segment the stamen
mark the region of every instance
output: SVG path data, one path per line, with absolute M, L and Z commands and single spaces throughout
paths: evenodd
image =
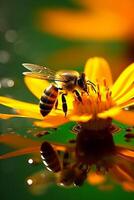
M 104 86 L 107 87 L 107 83 L 105 78 L 103 81 L 104 82 Z
M 106 92 L 106 99 L 109 100 L 109 92 Z
M 80 104 L 76 98 L 75 101 L 75 114 L 81 115 L 85 114 L 90 115 L 92 115 L 92 119 L 97 119 L 98 113 L 105 112 L 103 111 L 107 110 L 114 105 L 114 103 L 111 96 L 112 94 L 109 87 L 108 87 L 106 79 L 104 79 L 103 82 L 105 84 L 101 85 L 100 86 L 98 79 L 96 82 L 96 88 L 97 90 L 95 94 L 94 92 L 93 94 L 91 86 L 90 89 L 91 93 L 89 94 L 85 93 L 81 94 L 82 100 L 83 100 L 83 104 Z
M 101 96 L 100 92 L 96 93 L 98 94 L 98 99 L 101 103 Z
M 100 87 L 98 83 L 97 86 L 98 92 L 100 92 Z
M 90 107 L 90 111 L 92 114 L 94 110 L 93 107 L 93 103 L 91 98 L 87 99 L 89 100 Z
M 109 91 L 110 98 L 112 95 L 112 91 Z
M 103 81 L 105 89 L 107 90 L 105 91 L 109 91 L 109 89 L 106 79 L 103 80 Z

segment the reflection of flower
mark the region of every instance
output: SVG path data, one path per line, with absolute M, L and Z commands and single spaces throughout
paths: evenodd
M 114 1 L 99 0 L 95 1 L 80 0 L 78 1 L 84 8 L 74 10 L 65 8 L 57 9 L 45 9 L 39 12 L 39 19 L 37 22 L 40 29 L 51 34 L 70 39 L 83 39 L 81 40 L 94 39 L 122 39 L 132 37 L 134 32 L 133 25 L 134 19 L 133 8 L 134 4 L 133 0 L 124 1 L 118 0 L 114 2 Z
M 112 189 L 114 185 L 113 182 L 120 184 L 125 190 L 130 191 L 134 191 L 134 153 L 134 149 L 130 149 L 126 147 L 115 145 L 112 133 L 110 129 L 106 129 L 101 131 L 93 131 L 80 128 L 77 134 L 75 142 L 66 144 L 60 144 L 51 142 L 55 150 L 58 150 L 58 153 L 61 164 L 61 170 L 57 173 L 45 171 L 41 172 L 38 172 L 27 178 L 27 183 L 33 193 L 38 194 L 44 192 L 49 185 L 54 184 L 75 187 L 74 181 L 79 180 L 77 183 L 84 183 L 85 179 L 90 185 L 96 185 L 99 189 L 103 190 L 107 190 Z M 19 150 L 8 153 L 0 156 L 0 159 L 10 158 L 11 157 L 18 156 L 30 153 L 34 154 L 34 157 L 30 158 L 28 161 L 29 164 L 34 165 L 40 164 L 42 162 L 38 155 L 41 143 L 38 141 L 34 141 L 28 138 L 14 134 L 6 134 L 0 136 L 0 143 L 8 145 L 15 148 L 20 148 Z M 88 169 L 82 178 L 78 179 L 81 177 L 81 173 L 80 166 L 84 167 L 88 166 Z M 63 164 L 63 156 L 65 152 L 66 156 L 68 151 L 69 160 L 67 160 L 67 155 L 65 158 L 65 167 Z M 68 179 L 63 179 L 67 177 Z M 65 181 L 63 185 L 63 180 Z
M 107 63 L 104 59 L 100 58 L 92 58 L 87 61 L 85 68 L 85 72 L 87 79 L 93 82 L 97 85 L 96 93 L 90 89 L 90 95 L 85 94 L 84 93 L 82 97 L 83 103 L 76 100 L 72 101 L 72 97 L 71 94 L 68 98 L 68 104 L 69 110 L 66 118 L 59 105 L 59 110 L 54 110 L 47 116 L 44 119 L 39 112 L 38 105 L 24 102 L 0 96 L 0 104 L 16 109 L 17 114 L 1 114 L 0 117 L 6 119 L 12 117 L 25 117 L 30 118 L 39 119 L 39 121 L 35 121 L 34 124 L 41 127 L 55 127 L 70 121 L 76 121 L 82 122 L 83 125 L 89 129 L 101 129 L 105 128 L 111 124 L 111 120 L 112 118 L 126 124 L 130 125 L 134 125 L 134 113 L 131 111 L 127 111 L 123 109 L 126 107 L 134 104 L 134 91 L 133 93 L 134 85 L 133 81 L 134 71 L 134 64 L 132 64 L 122 72 L 122 73 L 113 85 L 112 80 L 111 73 L 109 67 Z M 25 77 L 25 82 L 28 87 L 31 91 L 36 97 L 40 98 L 44 88 L 48 86 L 48 82 L 44 80 L 38 80 L 33 78 Z
M 132 185 L 134 185 L 134 149 L 129 149 L 126 147 L 122 147 L 114 144 L 113 136 L 111 131 L 107 129 L 100 131 L 94 131 L 82 130 L 83 134 L 77 138 L 77 151 L 80 152 L 84 152 L 85 151 L 85 157 L 88 161 L 89 165 L 91 169 L 88 174 L 87 179 L 89 183 L 89 184 L 98 186 L 98 188 L 103 189 L 112 189 L 113 186 L 109 182 L 111 179 L 118 183 L 122 185 L 122 186 L 125 190 L 134 191 L 134 187 L 132 190 Z M 83 147 L 79 145 L 80 140 L 85 140 L 81 138 L 83 137 L 84 139 L 84 133 L 85 135 L 89 134 L 88 140 L 83 145 Z M 86 145 L 87 143 L 86 152 L 84 149 L 85 149 L 84 145 Z

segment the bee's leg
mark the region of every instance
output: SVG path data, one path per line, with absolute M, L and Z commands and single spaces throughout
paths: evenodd
M 87 92 L 86 92 L 88 96 L 90 93 L 90 92 L 88 84 L 87 85 Z M 83 91 L 81 95 L 85 94 L 84 93 Z
M 57 98 L 55 103 L 54 108 L 57 109 L 58 107 L 58 98 Z
M 96 89 L 95 89 L 94 85 L 91 85 L 91 89 L 96 93 Z
M 58 107 L 58 97 L 55 102 L 54 108 L 57 109 Z M 62 88 L 58 88 L 58 92 L 60 96 L 63 92 L 62 91 L 63 89 Z
M 62 106 L 63 112 L 65 113 L 65 117 L 67 113 L 67 105 L 65 95 L 66 95 L 68 94 L 63 94 L 61 95 L 62 99 Z
M 63 157 L 63 168 L 65 168 L 70 164 L 69 159 L 70 158 L 69 153 L 68 151 L 65 151 Z
M 77 90 L 73 90 L 73 94 L 74 92 L 76 96 L 79 101 L 82 102 L 82 99 L 78 91 Z

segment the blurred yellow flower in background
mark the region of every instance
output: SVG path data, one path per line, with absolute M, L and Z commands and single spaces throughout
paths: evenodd
M 91 39 L 98 40 L 112 40 L 133 39 L 134 29 L 134 17 L 133 10 L 134 4 L 133 0 L 123 1 L 119 0 L 115 1 L 99 0 L 95 1 L 89 0 L 75 0 L 76 5 L 81 5 L 81 8 L 69 9 L 62 8 L 60 9 L 41 9 L 38 14 L 38 18 L 37 25 L 41 31 L 50 33 L 54 35 L 68 39 L 87 40 Z

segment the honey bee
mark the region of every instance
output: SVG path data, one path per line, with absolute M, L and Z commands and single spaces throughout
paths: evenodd
M 62 95 L 61 96 L 62 104 L 62 109 L 66 116 L 68 108 L 67 107 L 66 97 L 65 96 L 69 93 L 67 92 L 72 92 L 81 103 L 82 99 L 80 94 L 79 91 L 88 93 L 89 87 L 88 89 L 89 84 L 93 90 L 96 91 L 95 88 L 95 84 L 89 80 L 86 80 L 85 73 L 80 74 L 76 71 L 68 70 L 70 71 L 58 71 L 57 73 L 49 68 L 48 68 L 44 66 L 40 66 L 35 64 L 23 63 L 22 65 L 27 69 L 31 71 L 32 72 L 23 72 L 24 75 L 29 76 L 40 79 L 48 80 L 52 82 L 49 86 L 49 87 L 44 90 L 43 94 L 40 99 L 39 105 L 40 109 L 40 113 L 44 116 L 48 115 L 54 106 L 55 106 L 56 109 L 58 105 L 58 94 Z

